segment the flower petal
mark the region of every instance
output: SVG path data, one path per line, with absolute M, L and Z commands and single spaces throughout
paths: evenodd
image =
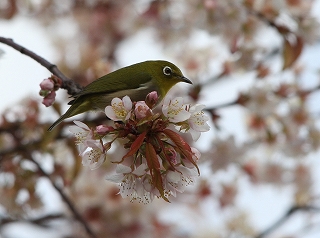
M 131 168 L 122 164 L 118 164 L 116 168 L 116 173 L 120 174 L 124 174 L 129 173 L 132 171 Z
M 132 173 L 138 176 L 141 176 L 145 174 L 146 173 L 146 169 L 149 167 L 145 164 L 142 164 L 136 168 Z
M 112 182 L 118 183 L 122 182 L 123 178 L 124 178 L 123 174 L 109 174 L 111 175 L 107 175 L 106 174 L 105 179 Z

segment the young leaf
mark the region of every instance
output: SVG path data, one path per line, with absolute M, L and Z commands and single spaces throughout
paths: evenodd
M 123 156 L 121 161 L 118 163 L 121 163 L 124 159 L 133 155 L 137 152 L 143 143 L 147 132 L 145 131 L 142 133 L 141 133 L 131 145 L 130 149 L 127 154 Z
M 169 202 L 169 200 L 165 197 L 164 192 L 163 184 L 161 175 L 160 170 L 160 164 L 155 150 L 152 144 L 150 143 L 146 143 L 146 154 L 145 154 L 148 166 L 150 170 L 150 175 L 151 173 L 153 185 L 157 188 L 161 196 L 165 201 Z
M 155 170 L 160 171 L 160 164 L 155 150 L 152 144 L 150 143 L 146 143 L 146 150 L 145 154 L 148 166 L 150 170 L 152 176 L 153 176 L 152 174 L 154 171 Z
M 284 62 L 283 65 L 283 69 L 285 69 L 293 65 L 293 63 L 297 60 L 300 55 L 302 51 L 303 45 L 303 41 L 301 37 L 297 37 L 296 35 L 296 39 L 293 42 L 287 39 L 285 39 L 285 42 L 283 52 L 283 58 Z
M 188 143 L 186 143 L 182 137 L 177 133 L 169 129 L 165 129 L 163 132 L 164 134 L 170 138 L 170 140 L 174 142 L 181 152 L 186 158 L 188 160 L 197 168 L 198 174 L 200 174 L 200 171 L 196 163 L 193 159 L 192 157 L 192 153 L 191 148 Z

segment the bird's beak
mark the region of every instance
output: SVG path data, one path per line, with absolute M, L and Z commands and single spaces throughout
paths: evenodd
M 192 81 L 187 78 L 183 76 L 179 77 L 181 78 L 181 82 L 184 82 L 189 84 L 193 84 Z

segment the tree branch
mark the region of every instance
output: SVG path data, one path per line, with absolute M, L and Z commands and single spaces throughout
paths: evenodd
M 35 53 L 16 43 L 11 39 L 3 37 L 0 37 L 0 42 L 9 46 L 13 48 L 23 54 L 33 59 L 49 70 L 51 73 L 58 77 L 62 80 L 62 83 L 61 88 L 66 89 L 68 93 L 68 94 L 73 95 L 77 93 L 82 90 L 82 87 L 72 80 L 67 77 L 59 70 L 57 66 L 51 63 L 45 59 Z
M 269 234 L 274 231 L 283 224 L 294 214 L 298 211 L 320 211 L 320 209 L 319 207 L 309 206 L 311 205 L 299 206 L 295 205 L 288 209 L 288 210 L 284 215 L 277 220 L 277 221 L 264 231 L 257 235 L 255 238 L 263 238 L 267 236 Z
M 49 222 L 56 219 L 65 219 L 65 218 L 64 214 L 60 213 L 55 213 L 57 214 L 50 214 L 35 218 L 25 219 L 16 219 L 8 217 L 0 217 L 0 226 L 10 223 L 22 221 L 28 222 L 37 225 L 42 226 L 46 226 L 45 222 Z
M 30 154 L 30 159 L 37 167 L 39 171 L 44 177 L 48 178 L 51 183 L 60 195 L 62 199 L 67 205 L 73 214 L 77 221 L 79 221 L 83 226 L 88 234 L 91 238 L 97 238 L 97 237 L 87 223 L 82 217 L 75 207 L 71 201 L 67 196 L 62 190 L 62 189 L 53 182 L 50 176 L 50 175 L 45 172 L 37 161 L 34 160 Z
M 234 100 L 236 101 L 233 101 L 225 103 L 211 107 L 205 108 L 202 110 L 209 111 L 214 111 L 218 109 L 225 108 L 231 106 L 236 105 L 238 104 L 238 100 Z

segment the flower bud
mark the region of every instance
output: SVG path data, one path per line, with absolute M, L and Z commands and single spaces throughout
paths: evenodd
M 147 103 L 143 101 L 139 101 L 135 104 L 135 108 L 134 112 L 136 116 L 137 119 L 141 119 L 147 117 L 145 116 L 151 115 L 151 111 L 147 104 L 145 104 Z
M 50 91 L 54 89 L 54 84 L 52 80 L 48 79 L 44 79 L 40 84 L 40 88 L 43 90 L 48 90 Z
M 150 108 L 152 108 L 157 104 L 158 100 L 158 95 L 156 91 L 153 91 L 149 93 L 146 97 L 145 101 L 147 105 Z
M 112 131 L 114 131 L 114 128 L 112 126 L 102 125 L 98 125 L 100 126 L 96 126 L 95 132 L 100 135 L 105 135 Z
M 54 103 L 56 94 L 55 91 L 52 91 L 43 99 L 42 104 L 43 104 L 47 107 L 48 107 L 50 106 Z

